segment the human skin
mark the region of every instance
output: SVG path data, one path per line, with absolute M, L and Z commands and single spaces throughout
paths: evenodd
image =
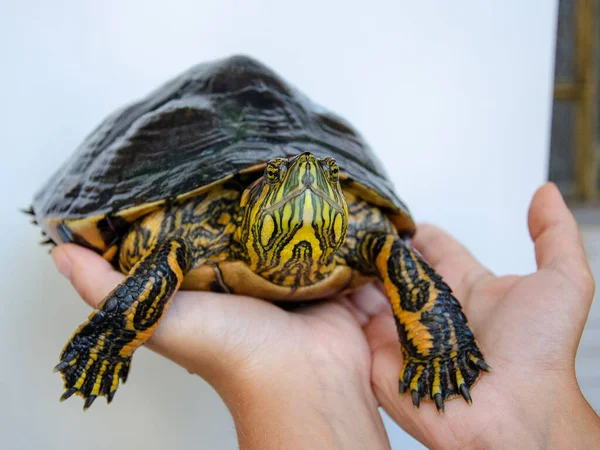
M 497 277 L 479 263 L 461 244 L 431 225 L 420 226 L 412 243 L 445 279 L 458 297 L 493 373 L 484 374 L 472 391 L 473 406 L 459 399 L 447 403 L 444 414 L 439 414 L 433 404 L 425 403 L 416 411 L 409 397 L 398 394 L 398 375 L 403 364 L 396 329 L 387 298 L 378 287 L 370 284 L 349 295 L 335 297 L 329 301 L 289 312 L 259 299 L 206 292 L 180 292 L 146 346 L 205 379 L 220 394 L 232 413 L 241 449 L 308 448 L 378 449 L 390 447 L 377 409 L 379 404 L 401 427 L 430 448 L 600 448 L 600 420 L 581 394 L 575 375 L 575 356 L 594 293 L 594 283 L 583 249 L 577 225 L 555 186 L 549 183 L 536 192 L 530 208 L 528 225 L 535 248 L 538 271 L 530 275 Z M 95 307 L 124 277 L 93 252 L 72 244 L 56 246 L 52 253 L 58 267 L 88 304 Z

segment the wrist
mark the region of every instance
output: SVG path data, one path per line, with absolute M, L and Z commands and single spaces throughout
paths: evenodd
M 295 354 L 293 358 L 277 359 L 264 363 L 260 369 L 247 367 L 232 381 L 215 386 L 228 407 L 235 422 L 241 449 L 255 449 L 284 448 L 291 449 L 317 448 L 346 449 L 360 448 L 387 449 L 389 445 L 384 427 L 368 381 L 354 373 L 346 373 L 343 369 L 332 364 L 316 366 Z
M 600 418 L 591 407 L 577 386 L 577 390 L 568 397 L 558 401 L 549 421 L 548 429 L 545 448 L 552 449 L 575 448 L 600 448 Z
M 573 373 L 570 377 L 533 383 L 530 390 L 519 398 L 509 397 L 509 404 L 504 409 L 507 413 L 499 416 L 492 426 L 479 435 L 469 448 L 508 448 L 554 449 L 573 448 L 600 448 L 600 419 L 582 395 Z

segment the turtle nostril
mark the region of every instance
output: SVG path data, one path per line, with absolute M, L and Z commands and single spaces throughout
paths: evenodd
M 314 177 L 308 170 L 302 177 L 302 182 L 304 186 L 311 186 L 314 182 Z

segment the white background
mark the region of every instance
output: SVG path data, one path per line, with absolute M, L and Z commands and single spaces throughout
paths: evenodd
M 526 213 L 529 200 L 546 175 L 554 51 L 556 0 L 484 2 L 350 1 L 250 2 L 196 1 L 0 2 L 0 147 L 2 166 L 0 181 L 0 252 L 2 256 L 0 326 L 0 434 L 3 448 L 86 449 L 237 448 L 230 415 L 211 388 L 198 378 L 144 349 L 137 353 L 130 378 L 109 408 L 100 400 L 84 414 L 78 397 L 60 405 L 57 400 L 63 389 L 59 375 L 50 373 L 64 342 L 89 312 L 66 281 L 57 274 L 46 251 L 37 245 L 39 231 L 17 212 L 89 132 L 112 110 L 144 94 L 194 63 L 241 52 L 260 58 L 315 100 L 348 118 L 367 138 L 386 165 L 398 191 L 418 220 L 436 222 L 462 240 L 484 263 L 499 273 L 523 273 L 534 269 L 533 251 L 526 229 Z M 387 423 L 394 448 L 421 448 L 395 425 Z

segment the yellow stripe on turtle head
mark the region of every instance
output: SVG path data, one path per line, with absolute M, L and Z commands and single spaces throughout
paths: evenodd
M 312 284 L 322 279 L 333 267 L 332 256 L 345 241 L 348 219 L 347 207 L 339 182 L 339 170 L 333 158 L 319 159 L 307 151 L 291 159 L 277 158 L 269 161 L 262 178 L 243 194 L 245 212 L 237 237 L 247 253 L 247 261 L 253 271 L 277 284 L 297 287 Z

